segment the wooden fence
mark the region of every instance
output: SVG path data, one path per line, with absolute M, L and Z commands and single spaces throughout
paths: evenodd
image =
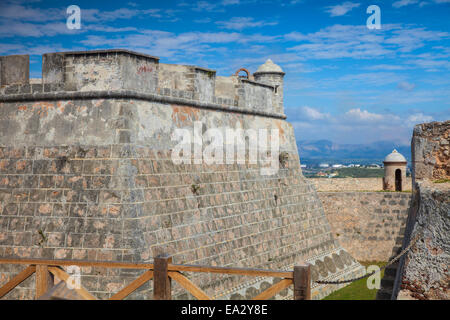
M 71 280 L 69 274 L 64 271 L 62 267 L 74 266 L 83 267 L 94 267 L 144 270 L 143 274 L 112 296 L 109 300 L 121 300 L 125 298 L 147 282 L 153 279 L 153 300 L 170 300 L 172 295 L 171 280 L 175 281 L 195 297 L 200 300 L 212 300 L 206 293 L 184 276 L 181 272 L 190 272 L 213 273 L 234 275 L 268 277 L 278 277 L 283 279 L 257 295 L 253 300 L 267 300 L 289 286 L 293 285 L 293 300 L 309 300 L 311 296 L 311 273 L 309 265 L 295 266 L 292 271 L 280 271 L 245 268 L 217 267 L 194 265 L 188 265 L 172 264 L 172 257 L 165 255 L 161 255 L 154 258 L 154 264 L 141 263 L 89 261 L 67 260 L 56 260 L 0 258 L 0 264 L 26 265 L 25 269 L 0 288 L 0 299 L 35 273 L 35 299 L 41 298 L 53 288 L 54 276 L 68 284 Z M 81 286 L 73 289 L 85 300 L 97 300 L 97 298 Z

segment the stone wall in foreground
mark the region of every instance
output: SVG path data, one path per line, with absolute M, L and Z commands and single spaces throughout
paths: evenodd
M 387 261 L 391 256 L 392 250 L 395 245 L 397 238 L 403 236 L 410 204 L 411 194 L 394 192 L 319 192 L 318 195 L 321 201 L 331 227 L 333 234 L 343 247 L 356 259 L 360 261 Z
M 412 204 L 407 224 L 403 246 L 404 249 L 417 237 L 418 241 L 412 244 L 411 250 L 401 259 L 395 282 L 392 299 L 450 299 L 450 274 L 449 270 L 450 262 L 450 189 L 449 174 L 450 164 L 449 145 L 450 121 L 419 124 L 415 127 L 412 139 L 412 149 L 414 186 Z
M 410 238 L 414 239 L 418 233 L 420 238 L 412 247 L 412 249 L 406 256 L 401 285 L 401 290 L 398 295 L 398 299 L 429 299 L 450 300 L 450 270 L 449 272 L 450 261 L 450 183 L 435 184 L 427 181 L 417 182 L 417 190 L 415 196 L 419 200 L 415 203 L 414 214 L 415 223 Z
M 438 179 L 450 179 L 450 120 L 442 122 L 434 122 L 417 125 L 414 129 L 412 141 L 412 156 L 413 174 L 416 181 L 423 179 L 437 180 Z

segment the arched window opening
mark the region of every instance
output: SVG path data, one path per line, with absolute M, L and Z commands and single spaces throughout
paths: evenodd
M 249 79 L 250 75 L 250 72 L 245 68 L 240 68 L 240 69 L 236 71 L 235 76 L 240 76 L 238 77 Z M 244 72 L 245 74 L 246 75 L 242 75 L 239 73 Z
M 401 169 L 396 169 L 395 174 L 395 191 L 402 191 L 402 174 Z

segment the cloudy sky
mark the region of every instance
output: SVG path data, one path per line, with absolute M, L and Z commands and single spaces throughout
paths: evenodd
M 0 0 L 0 55 L 27 53 L 31 56 L 31 77 L 41 77 L 41 54 L 47 52 L 112 48 L 124 48 L 159 56 L 164 63 L 193 64 L 214 69 L 221 75 L 229 75 L 239 68 L 246 67 L 253 72 L 269 57 L 285 70 L 285 111 L 296 132 L 297 139 L 307 140 L 326 139 L 342 143 L 368 143 L 380 140 L 390 140 L 400 144 L 409 144 L 413 126 L 417 123 L 450 119 L 450 0 L 346 1 L 299 0 L 285 1 L 268 0 L 170 1 L 91 1 L 74 0 L 42 1 Z M 68 5 L 78 5 L 81 9 L 81 30 L 69 30 L 65 24 L 68 16 L 66 12 Z M 381 10 L 381 29 L 370 29 L 366 27 L 368 5 L 378 5 Z

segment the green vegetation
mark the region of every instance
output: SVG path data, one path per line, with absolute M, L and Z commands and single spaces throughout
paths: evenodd
M 341 168 L 336 170 L 338 174 L 337 178 L 338 177 L 346 178 L 347 177 L 361 178 L 382 177 L 384 176 L 384 169 L 382 168 L 362 168 L 356 167 L 354 168 Z
M 450 179 L 439 179 L 432 182 L 436 183 L 446 183 L 450 182 Z
M 357 178 L 379 178 L 384 176 L 384 168 L 377 168 L 355 167 L 350 167 L 348 168 L 343 168 L 333 169 L 329 168 L 323 169 L 311 169 L 303 171 L 304 176 L 310 178 L 328 178 L 329 174 L 333 178 L 350 178 L 348 177 Z
M 398 193 L 398 192 L 405 193 L 412 193 L 412 190 L 395 191 L 390 190 L 378 190 L 374 192 L 387 192 Z M 369 192 L 373 192 L 374 191 L 367 191 Z
M 345 287 L 334 292 L 323 299 L 324 300 L 375 300 L 377 291 L 376 289 L 369 290 L 367 287 L 367 277 L 356 281 L 350 284 Z M 359 262 L 366 267 L 370 265 L 377 265 L 380 267 L 386 264 L 385 262 Z M 381 272 L 381 280 L 384 275 L 384 269 Z

